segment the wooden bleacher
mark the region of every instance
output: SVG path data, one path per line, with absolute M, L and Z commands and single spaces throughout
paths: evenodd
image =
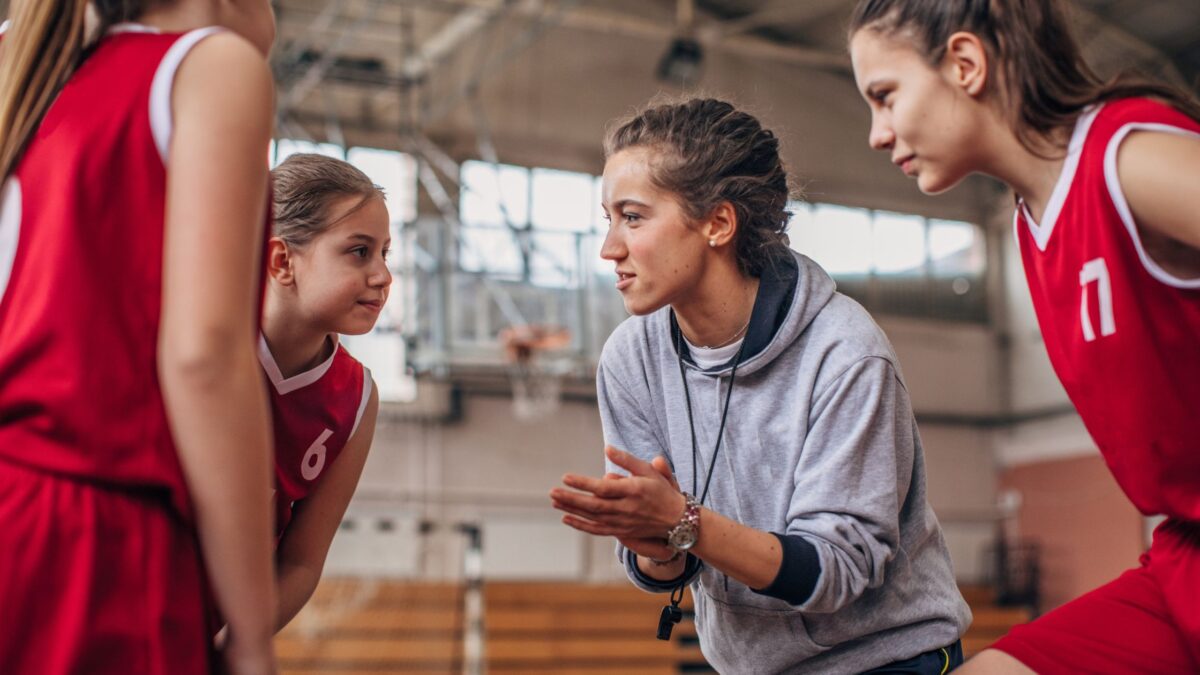
M 500 675 L 551 673 L 563 675 L 665 675 L 705 668 L 690 615 L 691 592 L 684 599 L 685 618 L 667 643 L 653 637 L 665 596 L 648 595 L 627 584 L 610 584 L 490 582 L 484 588 L 485 657 L 487 672 Z M 306 608 L 277 638 L 276 645 L 282 672 L 288 675 L 355 675 L 391 673 L 407 675 L 444 675 L 462 671 L 464 621 L 462 610 L 463 587 L 450 584 L 349 579 L 325 579 Z M 987 646 L 1014 624 L 1029 619 L 1027 610 L 996 607 L 986 588 L 963 588 L 976 620 L 963 641 L 968 656 Z

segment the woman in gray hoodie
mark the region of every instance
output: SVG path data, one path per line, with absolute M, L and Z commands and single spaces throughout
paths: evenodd
M 962 661 L 959 639 L 970 621 L 936 517 L 928 504 L 921 444 L 898 362 L 883 332 L 857 303 L 836 292 L 833 281 L 819 266 L 786 245 L 788 183 L 775 136 L 751 116 L 720 100 L 697 99 L 647 109 L 609 133 L 602 202 L 611 224 L 600 255 L 616 264 L 617 286 L 631 315 L 608 339 L 600 359 L 597 387 L 610 473 L 602 477 L 570 475 L 550 494 L 565 523 L 584 532 L 618 539 L 617 554 L 633 583 L 648 591 L 673 593 L 659 628 L 669 631 L 683 587 L 690 584 L 696 600 L 696 625 L 704 655 L 721 673 L 945 672 Z

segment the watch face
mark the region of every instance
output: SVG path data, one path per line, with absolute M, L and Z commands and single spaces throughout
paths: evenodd
M 695 544 L 697 537 L 697 532 L 695 527 L 688 524 L 677 526 L 670 534 L 668 540 L 669 545 L 678 550 L 688 550 Z

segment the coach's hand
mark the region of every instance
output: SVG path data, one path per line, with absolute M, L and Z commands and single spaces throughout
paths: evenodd
M 612 474 L 599 478 L 568 474 L 563 477 L 563 484 L 575 490 L 556 488 L 550 494 L 554 508 L 565 512 L 562 522 L 576 529 L 595 535 L 616 537 L 639 555 L 657 558 L 669 558 L 674 552 L 665 542 L 666 533 L 676 526 L 684 513 L 686 502 L 664 458 L 658 457 L 652 462 L 646 462 L 611 446 L 605 448 L 606 458 L 630 472 L 629 477 Z

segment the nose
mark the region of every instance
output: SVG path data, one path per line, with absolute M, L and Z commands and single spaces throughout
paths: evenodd
M 627 253 L 620 230 L 619 226 L 610 227 L 606 235 L 600 251 L 600 255 L 602 259 L 613 261 L 618 261 L 626 257 Z
M 869 134 L 869 144 L 872 149 L 877 150 L 887 150 L 893 147 L 895 143 L 895 134 L 890 125 L 883 115 L 877 114 L 873 114 L 871 128 Z
M 389 288 L 392 282 L 392 275 L 385 260 L 381 257 L 376 260 L 369 273 L 368 280 L 369 286 L 373 288 Z

